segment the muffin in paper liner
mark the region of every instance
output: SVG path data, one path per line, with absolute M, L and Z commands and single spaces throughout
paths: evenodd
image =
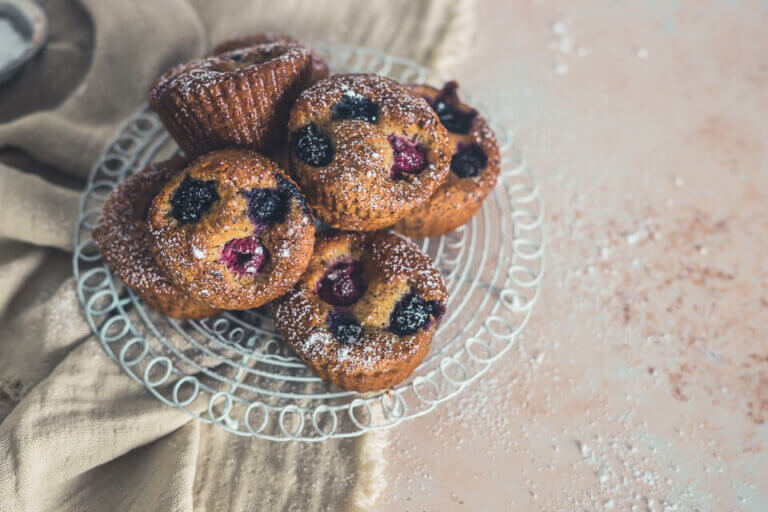
M 442 277 L 429 258 L 411 242 L 393 233 L 380 232 L 372 233 L 327 232 L 318 236 L 315 250 L 305 273 L 294 288 L 271 304 L 270 313 L 277 330 L 296 353 L 322 380 L 343 389 L 364 392 L 390 388 L 408 377 L 425 357 L 437 327 L 445 312 L 448 296 Z
M 169 181 L 154 199 L 147 220 L 152 238 L 152 252 L 156 261 L 173 283 L 193 297 L 221 309 L 242 310 L 258 307 L 285 293 L 300 278 L 311 256 L 315 237 L 314 221 L 304 198 L 293 181 L 271 160 L 254 152 L 241 149 L 229 149 L 211 152 L 198 159 Z
M 292 173 L 319 218 L 333 228 L 357 231 L 374 231 L 392 225 L 414 208 L 427 201 L 447 176 L 451 150 L 446 130 L 441 124 L 437 115 L 425 100 L 412 94 L 399 82 L 382 76 L 367 74 L 335 75 L 318 82 L 302 93 L 292 109 L 288 125 Z
M 158 115 L 168 131 L 187 155 L 193 157 L 218 149 L 237 147 L 253 149 L 267 154 L 284 138 L 285 128 L 291 106 L 299 95 L 310 83 L 312 71 L 312 57 L 308 49 L 300 45 L 273 43 L 249 47 L 186 63 L 169 70 L 154 83 L 148 94 L 149 104 Z

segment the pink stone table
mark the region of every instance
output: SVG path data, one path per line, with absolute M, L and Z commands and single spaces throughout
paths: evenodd
M 473 57 L 456 72 L 458 78 L 515 129 L 521 149 L 535 171 L 546 207 L 547 267 L 541 298 L 515 348 L 457 399 L 390 432 L 388 487 L 380 510 L 396 511 L 605 510 L 768 510 L 768 1 L 751 1 L 566 1 L 478 1 L 480 31 Z

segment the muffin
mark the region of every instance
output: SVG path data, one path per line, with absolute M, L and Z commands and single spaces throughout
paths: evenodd
M 293 181 L 269 159 L 250 151 L 239 149 L 215 151 L 201 157 L 168 182 L 156 196 L 149 211 L 148 222 L 152 238 L 152 251 L 156 261 L 175 284 L 195 298 L 222 309 L 242 310 L 260 306 L 285 293 L 301 276 L 311 256 L 314 240 L 314 222 L 304 199 Z
M 274 43 L 251 47 L 189 62 L 172 69 L 159 78 L 149 91 L 148 99 L 151 107 L 156 111 L 166 128 L 187 155 L 197 156 L 219 148 L 240 147 L 266 152 L 284 138 L 285 125 L 291 106 L 301 91 L 310 84 L 312 58 L 308 50 L 302 46 Z
M 219 44 L 212 50 L 211 55 L 216 55 L 257 45 L 273 43 L 289 44 L 300 45 L 301 43 L 296 39 L 290 36 L 283 34 L 268 32 L 266 33 L 257 33 L 224 41 Z M 329 69 L 325 60 L 316 52 L 309 48 L 312 60 L 311 82 L 313 83 L 329 76 Z
M 302 93 L 292 109 L 288 125 L 291 167 L 294 176 L 318 217 L 332 227 L 346 230 L 371 231 L 392 225 L 412 209 L 426 202 L 445 179 L 450 161 L 451 149 L 447 133 L 433 109 L 423 99 L 413 95 L 398 82 L 380 75 L 333 75 L 317 83 Z
M 433 108 L 447 130 L 453 150 L 448 177 L 428 202 L 414 209 L 395 225 L 394 230 L 413 238 L 423 238 L 437 236 L 447 233 L 469 221 L 479 210 L 483 201 L 495 186 L 500 170 L 500 156 L 496 138 L 485 119 L 473 109 L 459 100 L 456 91 L 459 85 L 454 81 L 445 84 L 441 90 L 425 85 L 408 86 L 413 93 L 425 99 Z
M 214 315 L 218 311 L 202 302 L 191 299 L 168 280 L 154 260 L 150 251 L 151 239 L 146 223 L 147 211 L 154 196 L 169 180 L 184 168 L 185 161 L 178 157 L 167 161 L 152 164 L 118 184 L 108 196 L 92 235 L 105 262 L 115 275 L 136 293 L 139 298 L 159 313 L 178 319 L 198 319 Z
M 319 235 L 311 261 L 300 281 L 285 295 L 271 304 L 270 311 L 276 329 L 304 362 L 326 382 L 343 389 L 361 392 L 386 389 L 400 382 L 413 372 L 427 353 L 431 340 L 444 313 L 448 297 L 442 277 L 429 258 L 412 243 L 395 234 L 382 232 L 372 233 L 328 232 Z

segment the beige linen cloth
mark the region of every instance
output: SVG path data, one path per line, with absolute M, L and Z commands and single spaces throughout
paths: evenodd
M 351 440 L 316 443 L 277 443 L 232 435 L 157 401 L 107 357 L 83 319 L 74 289 L 69 252 L 77 207 L 86 174 L 121 124 L 139 106 L 151 81 L 169 66 L 204 53 L 211 44 L 228 37 L 263 30 L 284 31 L 304 40 L 332 40 L 380 48 L 447 71 L 469 46 L 473 28 L 471 0 L 316 1 L 106 0 L 51 0 L 44 5 L 51 23 L 51 37 L 44 51 L 13 82 L 0 86 L 0 381 L 0 511 L 68 511 L 371 510 L 384 485 L 381 438 L 370 435 Z

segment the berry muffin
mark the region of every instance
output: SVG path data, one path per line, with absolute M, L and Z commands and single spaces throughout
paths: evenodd
M 165 183 L 184 168 L 185 161 L 177 157 L 167 161 L 153 164 L 127 178 L 115 187 L 107 199 L 93 233 L 93 237 L 105 262 L 116 276 L 135 292 L 138 297 L 159 313 L 178 319 L 197 319 L 211 316 L 218 311 L 201 302 L 192 299 L 173 285 L 164 275 L 150 253 L 150 234 L 146 224 L 146 215 L 152 199 Z
M 149 92 L 149 104 L 158 114 L 166 128 L 187 155 L 196 156 L 217 149 L 232 147 L 243 147 L 266 152 L 279 141 L 283 140 L 285 126 L 291 106 L 301 91 L 309 85 L 312 61 L 309 51 L 302 46 L 274 43 L 251 47 L 185 63 L 165 73 L 153 86 Z
M 413 85 L 409 87 L 415 94 L 424 98 L 433 108 L 448 132 L 453 150 L 448 177 L 428 202 L 414 209 L 395 225 L 395 230 L 413 238 L 423 238 L 436 236 L 447 233 L 469 221 L 479 210 L 485 197 L 494 189 L 500 169 L 500 156 L 496 139 L 486 120 L 470 107 L 459 101 L 456 91 L 458 84 L 453 81 L 445 84 L 441 91 L 426 85 Z
M 270 160 L 247 150 L 231 149 L 212 152 L 200 158 L 175 177 L 158 193 L 149 211 L 148 222 L 153 239 L 152 249 L 155 259 L 174 283 L 195 298 L 222 309 L 242 310 L 260 306 L 285 293 L 301 276 L 311 256 L 314 242 L 314 222 L 304 199 L 293 181 Z
M 375 75 L 335 75 L 318 83 L 302 93 L 292 109 L 288 125 L 291 163 L 293 174 L 319 218 L 334 228 L 359 231 L 372 231 L 391 225 L 412 209 L 427 201 L 446 177 L 451 151 L 447 133 L 437 115 L 423 99 L 409 93 L 405 87 L 393 80 Z
M 448 297 L 442 277 L 432 264 L 431 260 L 412 243 L 392 233 L 359 233 L 327 232 L 319 235 L 311 261 L 300 281 L 285 295 L 272 303 L 270 310 L 276 329 L 304 362 L 326 382 L 347 390 L 362 392 L 386 389 L 400 382 L 412 373 L 427 353 L 431 340 L 444 313 Z
M 257 33 L 233 39 L 227 40 L 219 44 L 212 50 L 211 55 L 216 55 L 257 45 L 274 43 L 302 45 L 298 40 L 290 36 L 283 34 L 267 32 L 268 33 Z M 329 69 L 325 60 L 316 52 L 309 49 L 312 59 L 311 83 L 313 83 L 329 76 Z

